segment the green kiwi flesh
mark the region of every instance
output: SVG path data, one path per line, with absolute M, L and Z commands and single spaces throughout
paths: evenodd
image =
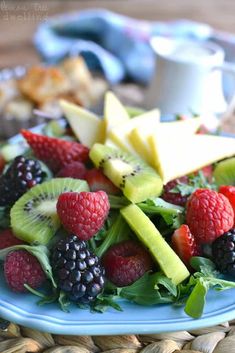
M 217 164 L 214 170 L 213 175 L 218 186 L 223 185 L 234 185 L 235 187 L 235 157 L 233 157 L 222 161 Z
M 179 284 L 189 276 L 189 272 L 184 264 L 170 246 L 165 240 L 151 221 L 138 206 L 133 204 L 121 209 L 121 213 L 129 225 L 135 233 L 139 239 L 149 250 L 153 257 L 156 261 L 166 276 L 171 279 L 174 284 Z
M 96 167 L 102 169 L 104 174 L 118 187 L 123 191 L 123 193 L 131 202 L 136 203 L 144 201 L 148 198 L 158 196 L 161 194 L 163 186 L 162 180 L 155 170 L 139 158 L 128 153 L 102 144 L 97 143 L 92 148 L 90 152 L 90 159 L 92 160 Z
M 73 191 L 74 192 L 89 191 L 88 184 L 83 180 L 68 178 L 55 178 L 38 185 L 32 188 L 17 201 L 12 208 L 10 214 L 12 230 L 17 237 L 28 243 L 37 243 L 45 245 L 54 235 L 60 226 L 60 221 L 57 214 L 56 205 L 60 193 Z

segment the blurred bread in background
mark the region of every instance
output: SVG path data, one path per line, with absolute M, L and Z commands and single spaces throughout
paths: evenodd
M 28 69 L 23 77 L 19 78 L 14 78 L 0 82 L 0 129 L 2 137 L 8 137 L 18 132 L 20 125 L 20 121 L 24 121 L 24 127 L 30 127 L 42 122 L 44 118 L 34 116 L 34 109 L 40 110 L 51 118 L 58 118 L 62 117 L 62 112 L 58 103 L 61 98 L 68 100 L 76 104 L 89 108 L 99 104 L 107 88 L 107 82 L 103 79 L 92 76 L 83 58 L 81 57 L 74 57 L 66 59 L 56 66 L 44 66 L 43 64 L 32 67 Z

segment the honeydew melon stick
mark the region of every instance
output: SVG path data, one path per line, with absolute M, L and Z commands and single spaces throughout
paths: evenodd
M 170 246 L 165 240 L 151 221 L 140 208 L 136 205 L 133 204 L 121 209 L 121 214 L 142 243 L 147 247 L 165 275 L 172 280 L 173 283 L 177 285 L 187 278 L 190 274 L 188 270 L 184 264 Z

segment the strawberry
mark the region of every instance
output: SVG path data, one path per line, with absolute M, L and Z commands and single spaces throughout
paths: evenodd
M 226 197 L 227 197 L 234 211 L 234 216 L 235 214 L 235 186 L 229 186 L 225 185 L 227 186 L 220 186 L 219 191 L 219 193 L 221 193 Z
M 21 130 L 21 133 L 31 147 L 33 151 L 35 156 L 43 161 L 56 173 L 66 165 L 73 161 L 77 161 L 84 162 L 88 160 L 89 149 L 78 142 L 68 141 L 62 139 L 54 138 L 37 134 L 27 130 Z
M 85 178 L 89 185 L 91 191 L 97 191 L 102 190 L 109 194 L 116 194 L 120 193 L 120 191 L 101 171 L 95 168 L 92 169 L 87 171 Z
M 199 253 L 199 248 L 196 243 L 195 239 L 191 233 L 189 228 L 186 224 L 182 224 L 173 234 L 171 242 L 172 247 L 174 250 L 185 264 L 185 265 L 189 266 L 190 260 L 192 256 L 198 256 L 200 252 Z
M 99 231 L 102 227 L 107 217 L 109 212 L 110 206 L 107 194 L 103 191 L 98 191 L 96 192 L 68 192 L 62 193 L 59 197 L 57 204 L 57 212 L 62 223 L 66 230 L 76 235 L 79 239 L 84 240 L 88 240 Z

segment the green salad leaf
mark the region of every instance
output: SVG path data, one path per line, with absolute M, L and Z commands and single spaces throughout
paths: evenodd
M 143 202 L 137 204 L 140 209 L 149 216 L 153 216 L 158 215 L 162 217 L 166 224 L 170 227 L 174 229 L 178 228 L 184 221 L 184 209 L 183 207 L 172 204 L 165 201 L 162 198 L 156 197 L 154 198 L 150 198 Z M 109 200 L 111 208 L 115 209 L 119 209 L 125 207 L 131 203 L 124 197 L 110 195 Z
M 95 248 L 95 252 L 98 257 L 102 257 L 105 252 L 107 251 L 110 246 L 125 240 L 129 239 L 130 229 L 126 222 L 123 218 L 120 213 L 119 213 L 116 219 L 109 229 L 107 230 L 103 241 L 100 246 L 96 249 Z
M 170 191 L 173 193 L 179 193 L 183 196 L 187 196 L 192 194 L 195 191 L 200 188 L 204 188 L 216 190 L 218 188 L 217 187 L 213 179 L 210 183 L 201 170 L 196 174 L 192 174 L 188 176 L 188 183 L 182 183 L 179 181 L 175 187 Z
M 128 286 L 119 289 L 117 294 L 121 297 L 125 298 L 138 304 L 148 306 L 156 304 L 170 303 L 174 301 L 174 297 L 171 292 L 176 292 L 169 285 L 170 280 L 163 275 L 156 273 L 153 274 L 149 273 L 145 273 L 142 277 L 132 284 Z M 166 291 L 160 291 L 159 284 L 168 289 Z M 170 293 L 169 289 L 170 287 Z
M 235 288 L 235 282 L 225 280 L 219 277 L 219 273 L 215 270 L 215 266 L 211 260 L 201 257 L 193 257 L 191 260 L 191 265 L 199 271 L 193 274 L 186 285 L 179 285 L 180 297 L 188 296 L 185 307 L 185 312 L 190 316 L 194 318 L 198 318 L 202 315 L 206 301 L 206 296 L 209 289 L 220 290 L 220 291 Z

